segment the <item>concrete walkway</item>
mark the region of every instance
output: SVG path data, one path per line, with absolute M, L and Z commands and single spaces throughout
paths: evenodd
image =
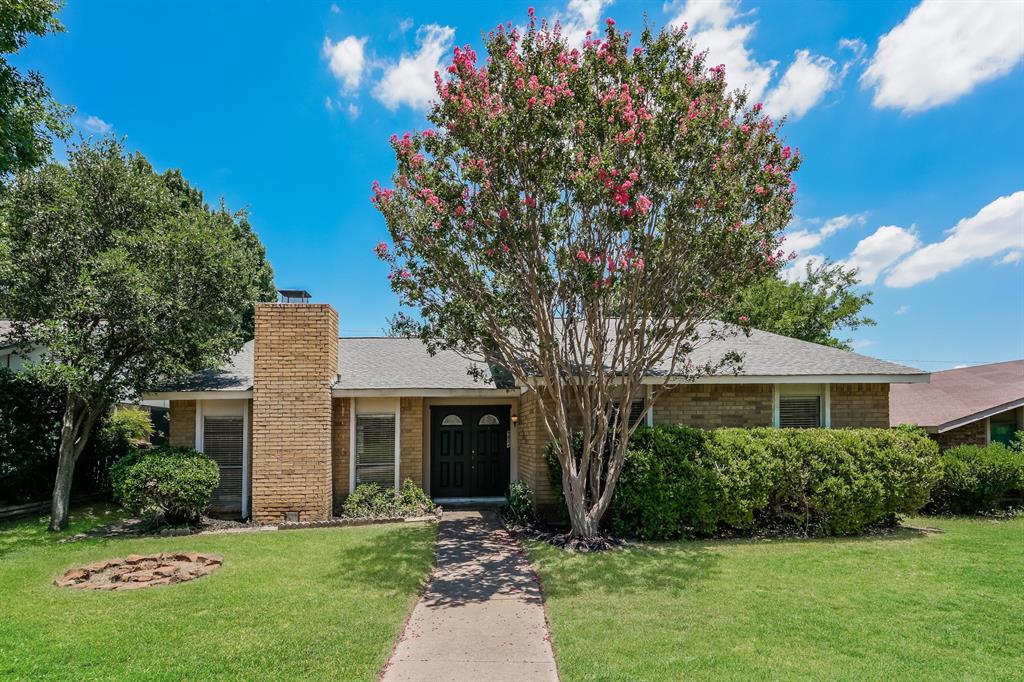
M 446 512 L 440 523 L 437 554 L 437 567 L 423 597 L 417 605 L 383 674 L 384 682 L 404 682 L 558 680 L 557 672 L 548 634 L 541 595 L 535 573 L 518 545 L 503 528 L 493 512 Z

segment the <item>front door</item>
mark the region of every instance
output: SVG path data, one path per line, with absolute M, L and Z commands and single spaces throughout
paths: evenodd
M 433 497 L 493 497 L 506 495 L 509 483 L 510 455 L 510 408 L 506 406 L 433 406 L 431 410 L 432 444 L 431 456 L 432 470 L 431 488 Z

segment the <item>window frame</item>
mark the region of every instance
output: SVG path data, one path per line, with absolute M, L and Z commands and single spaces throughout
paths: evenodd
M 367 417 L 383 417 L 394 418 L 394 466 L 393 487 L 397 491 L 400 487 L 401 417 L 401 402 L 399 397 L 392 400 L 365 399 L 371 408 L 364 411 L 359 410 L 359 399 L 353 396 L 350 400 L 349 414 L 349 495 L 353 492 L 356 486 L 357 452 L 357 421 L 360 416 Z M 383 404 L 389 404 L 392 408 L 388 410 Z
M 819 398 L 819 424 L 817 428 L 831 428 L 830 384 L 773 384 L 772 428 L 781 428 L 780 405 L 782 397 L 804 398 L 815 397 Z

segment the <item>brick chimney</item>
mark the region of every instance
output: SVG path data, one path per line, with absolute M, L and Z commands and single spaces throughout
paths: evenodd
M 255 323 L 252 440 L 252 517 L 259 522 L 280 522 L 286 520 L 312 521 L 330 518 L 332 509 L 331 390 L 338 368 L 338 314 L 328 304 L 290 303 L 267 303 L 256 305 Z

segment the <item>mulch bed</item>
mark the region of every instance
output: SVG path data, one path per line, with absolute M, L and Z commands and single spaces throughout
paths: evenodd
M 74 542 L 87 539 L 156 536 L 166 537 L 191 535 L 206 532 L 227 532 L 241 530 L 257 530 L 263 527 L 253 523 L 206 517 L 202 517 L 198 523 L 192 526 L 166 526 L 161 522 L 152 520 L 133 518 L 94 528 L 86 532 L 63 538 L 61 542 Z
M 174 584 L 191 580 L 210 574 L 223 564 L 223 558 L 219 555 L 182 552 L 147 555 L 130 555 L 126 557 L 101 561 L 82 567 L 72 569 L 54 581 L 55 586 L 83 589 L 114 591 L 133 590 L 162 585 Z

